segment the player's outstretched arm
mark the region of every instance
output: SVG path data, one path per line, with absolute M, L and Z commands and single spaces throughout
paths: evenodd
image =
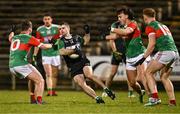
M 75 51 L 74 49 L 68 49 L 63 48 L 59 49 L 60 56 L 61 55 L 70 55 L 76 52 Z
M 10 33 L 8 38 L 11 43 L 11 41 L 14 35 L 14 32 L 12 32 Z
M 90 39 L 90 26 L 88 25 L 84 25 L 83 28 L 85 32 L 85 34 L 83 38 L 84 40 L 84 45 L 87 45 L 89 43 Z
M 90 34 L 85 34 L 83 38 L 84 40 L 84 45 L 87 45 L 90 41 Z
M 40 47 L 42 49 L 47 49 L 52 48 L 52 44 L 45 44 L 41 43 L 40 46 L 37 47 Z
M 148 37 L 149 40 L 147 41 L 149 42 L 147 48 L 146 53 L 145 51 L 144 57 L 147 58 L 153 51 L 155 47 L 156 42 L 156 38 L 155 34 L 149 34 Z
M 132 33 L 133 32 L 135 31 L 130 27 L 127 27 L 126 29 L 112 28 L 111 27 L 111 32 L 113 32 L 117 34 L 122 36 L 126 36 Z
M 118 35 L 115 33 L 111 33 L 111 34 L 106 36 L 105 39 L 108 40 L 114 40 L 118 38 Z

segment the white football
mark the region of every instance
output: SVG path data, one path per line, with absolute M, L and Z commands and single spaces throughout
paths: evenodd
M 77 54 L 72 54 L 68 56 L 71 57 L 69 58 L 75 59 L 79 57 L 79 55 Z

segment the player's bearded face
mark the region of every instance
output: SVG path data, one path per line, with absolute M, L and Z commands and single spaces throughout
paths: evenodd
M 47 27 L 51 26 L 52 22 L 52 18 L 49 16 L 45 16 L 43 19 L 43 21 L 46 27 L 47 25 Z
M 128 16 L 123 13 L 121 13 L 118 15 L 118 19 L 121 23 L 121 24 L 125 25 L 127 17 Z

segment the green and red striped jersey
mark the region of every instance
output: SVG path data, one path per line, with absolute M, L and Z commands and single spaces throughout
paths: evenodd
M 171 33 L 167 26 L 157 21 L 152 21 L 152 22 L 148 24 L 145 31 L 147 35 L 154 34 L 155 34 L 156 39 L 155 50 L 160 51 L 177 51 L 177 48 L 175 44 Z
M 54 39 L 58 39 L 60 35 L 59 30 L 59 26 L 54 24 L 53 24 L 49 27 L 44 26 L 44 25 L 39 27 L 37 30 L 36 34 L 36 38 L 40 39 L 40 41 L 44 43 L 48 43 L 48 40 Z M 55 56 L 59 55 L 59 54 L 58 50 L 54 50 L 53 48 L 48 48 L 50 49 L 42 50 L 42 56 Z
M 30 35 L 24 34 L 18 34 L 20 35 L 16 35 L 12 38 L 11 43 L 10 50 L 9 65 L 10 68 L 17 66 L 20 66 L 28 64 L 27 58 L 27 54 L 31 47 L 34 46 L 39 46 L 37 47 L 41 46 L 40 40 L 39 42 L 35 37 L 34 37 Z
M 144 53 L 145 49 L 145 46 L 144 48 L 141 37 L 141 32 L 136 22 L 134 21 L 132 21 L 126 26 L 129 27 L 132 29 L 133 29 L 133 33 L 129 34 L 125 41 L 126 43 L 126 55 L 128 58 L 132 58 L 138 56 L 140 54 Z

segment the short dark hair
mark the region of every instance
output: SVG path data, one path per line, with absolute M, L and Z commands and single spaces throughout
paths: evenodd
M 155 17 L 156 15 L 156 11 L 152 8 L 146 8 L 144 9 L 143 10 L 143 15 L 145 15 L 149 17 Z
M 52 18 L 52 14 L 50 12 L 46 12 L 48 13 L 45 13 L 43 17 L 48 16 Z
M 121 8 L 118 8 L 116 12 L 117 12 L 117 15 L 121 14 L 119 13 L 123 13 L 127 15 L 128 15 L 128 19 L 133 20 L 134 18 L 134 12 L 131 10 L 133 9 L 131 9 L 126 6 L 122 6 Z
M 21 26 L 21 30 L 24 31 L 29 30 L 27 29 L 32 28 L 32 22 L 28 20 L 24 20 L 23 22 L 22 20 Z

